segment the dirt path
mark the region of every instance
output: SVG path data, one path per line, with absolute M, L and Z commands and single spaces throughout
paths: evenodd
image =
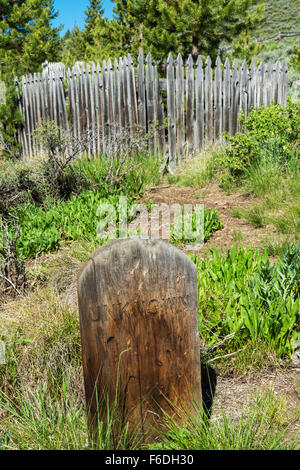
M 272 227 L 255 228 L 248 221 L 234 217 L 230 211 L 234 208 L 246 208 L 252 205 L 255 200 L 238 192 L 228 196 L 216 183 L 210 183 L 200 191 L 191 187 L 178 187 L 164 184 L 150 189 L 143 198 L 143 202 L 153 202 L 159 204 L 164 203 L 169 205 L 176 204 L 204 204 L 204 207 L 217 209 L 224 224 L 224 228 L 212 235 L 210 239 L 204 246 L 200 255 L 205 255 L 210 248 L 217 247 L 223 250 L 231 248 L 238 240 L 245 246 L 253 246 L 257 248 L 262 248 L 264 241 L 276 233 Z M 228 414 L 234 412 L 236 418 L 240 417 L 243 409 L 255 395 L 272 390 L 275 396 L 282 400 L 282 410 L 286 415 L 289 427 L 289 433 L 300 438 L 300 368 L 275 368 L 258 371 L 254 370 L 243 376 L 233 376 L 217 374 L 215 392 L 212 410 L 212 420 L 219 420 L 223 410 Z M 80 264 L 78 260 L 60 250 L 60 252 L 46 255 L 43 260 L 50 264 L 57 265 L 56 276 L 52 275 L 52 289 L 57 290 L 57 286 L 64 287 L 68 286 L 65 291 L 57 294 L 72 308 L 77 309 L 76 280 L 76 274 Z M 14 308 L 6 306 L 6 315 L 16 320 L 17 316 L 22 310 L 18 308 L 18 303 Z M 84 395 L 83 388 L 80 388 L 80 396 Z M 2 318 L 5 317 L 5 311 L 2 311 Z
M 215 247 L 225 250 L 232 248 L 234 244 L 238 242 L 247 247 L 251 245 L 258 249 L 262 249 L 265 242 L 277 236 L 274 228 L 270 226 L 257 229 L 246 220 L 235 217 L 230 210 L 235 209 L 248 208 L 255 203 L 255 199 L 238 192 L 228 195 L 215 183 L 210 183 L 200 191 L 192 187 L 178 187 L 170 185 L 161 185 L 150 189 L 143 199 L 143 203 L 152 201 L 157 204 L 203 204 L 205 208 L 216 209 L 220 214 L 220 218 L 224 224 L 224 228 L 214 233 L 202 249 L 200 255 L 204 256 L 210 248 Z M 241 377 L 232 377 L 217 374 L 215 392 L 212 410 L 212 420 L 219 420 L 223 410 L 229 414 L 233 412 L 236 418 L 240 417 L 246 404 L 257 395 L 272 391 L 274 399 L 278 398 L 278 407 L 281 403 L 282 410 L 277 410 L 283 413 L 287 421 L 282 423 L 288 425 L 288 432 L 293 438 L 300 439 L 300 368 L 271 368 L 259 372 L 255 371 Z M 185 245 L 180 246 L 185 251 Z
M 275 420 L 275 426 L 278 431 L 285 431 L 287 440 L 293 440 L 299 443 L 300 439 L 300 368 L 295 368 L 285 369 L 277 368 L 268 370 L 256 371 L 242 377 L 234 377 L 234 378 L 218 376 L 216 386 L 212 410 L 211 421 L 217 421 L 222 420 L 222 413 L 225 412 L 227 416 L 233 415 L 236 422 L 249 408 L 249 404 L 253 403 L 263 396 L 267 396 L 270 392 L 270 414 L 269 418 Z M 266 410 L 263 407 L 261 411 L 263 414 Z
M 213 247 L 218 247 L 223 250 L 230 249 L 237 242 L 241 242 L 244 246 L 248 246 L 252 245 L 256 248 L 262 248 L 265 241 L 276 235 L 275 229 L 271 226 L 260 228 L 256 228 L 246 220 L 235 217 L 230 211 L 235 208 L 240 209 L 249 207 L 255 202 L 254 198 L 244 195 L 239 192 L 228 195 L 215 183 L 211 183 L 202 189 L 199 198 L 199 189 L 191 187 L 179 187 L 168 185 L 161 185 L 151 189 L 147 192 L 142 201 L 147 202 L 152 201 L 157 204 L 165 203 L 169 205 L 176 204 L 203 204 L 205 208 L 216 209 L 220 214 L 220 218 L 224 223 L 224 228 L 212 234 L 210 238 L 203 248 L 203 254 Z M 185 246 L 182 246 L 183 251 Z

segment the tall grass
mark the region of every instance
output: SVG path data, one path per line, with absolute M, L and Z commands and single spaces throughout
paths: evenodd
M 13 398 L 0 391 L 0 407 L 4 413 L 0 432 L 3 449 L 34 450 L 59 450 L 63 449 L 72 450 L 86 447 L 86 425 L 84 411 L 82 405 L 75 396 L 70 395 L 69 385 L 64 377 L 59 395 L 54 399 L 47 389 L 40 387 L 35 391 L 31 391 L 22 388 Z
M 193 412 L 184 408 L 175 409 L 176 419 L 164 412 L 160 428 L 156 432 L 151 444 L 144 444 L 147 436 L 131 430 L 126 422 L 120 426 L 118 402 L 108 407 L 105 421 L 98 420 L 98 438 L 96 442 L 89 440 L 86 416 L 84 408 L 77 398 L 71 391 L 68 379 L 64 378 L 59 396 L 54 396 L 40 386 L 35 392 L 23 389 L 12 399 L 0 390 L 0 409 L 4 415 L 0 425 L 0 450 L 80 450 L 90 448 L 98 450 L 136 450 L 140 449 L 171 450 L 250 450 L 299 449 L 299 443 L 285 439 L 287 420 L 283 415 L 286 410 L 279 398 L 271 390 L 268 394 L 257 395 L 245 406 L 238 417 L 233 413 L 225 413 L 223 409 L 209 420 L 197 403 Z
M 162 157 L 143 153 L 139 153 L 125 161 L 113 187 L 108 190 L 108 184 L 106 180 L 109 170 L 111 162 L 110 158 L 104 154 L 98 158 L 91 158 L 77 159 L 73 165 L 74 171 L 80 175 L 83 179 L 87 188 L 99 191 L 103 194 L 103 197 L 107 197 L 108 195 L 121 193 L 126 194 L 131 197 L 140 197 L 149 185 L 153 186 L 159 183 L 162 179 L 161 167 L 162 163 Z M 116 173 L 120 162 L 120 158 L 114 158 L 114 174 Z
M 224 189 L 231 192 L 238 188 L 242 189 L 245 193 L 256 197 L 256 201 L 251 207 L 236 210 L 236 215 L 248 219 L 255 227 L 262 227 L 268 225 L 273 225 L 279 233 L 292 235 L 296 241 L 299 237 L 300 221 L 300 190 L 299 141 L 300 135 L 299 104 L 294 104 L 289 100 L 286 109 L 278 105 L 259 108 L 250 112 L 246 119 L 241 118 L 243 132 L 239 132 L 234 137 L 226 136 L 227 144 L 217 159 L 218 177 Z
M 120 411 L 117 401 L 106 407 L 107 413 L 105 421 L 97 420 L 97 440 L 92 441 L 89 436 L 85 408 L 71 389 L 68 377 L 64 376 L 59 394 L 55 395 L 46 388 L 40 387 L 36 390 L 32 391 L 22 388 L 13 398 L 0 391 L 0 408 L 5 415 L 0 426 L 0 450 L 2 445 L 2 449 L 35 450 L 77 450 L 91 448 L 98 450 L 119 450 L 134 449 L 141 445 L 141 436 L 130 430 L 128 424 L 120 422 Z M 100 407 L 97 415 L 100 416 Z
M 5 449 L 86 449 L 88 437 L 84 400 L 78 315 L 74 307 L 74 290 L 66 296 L 72 280 L 71 274 L 73 265 L 70 261 L 70 269 L 63 272 L 67 278 L 60 290 L 46 285 L 18 300 L 10 303 L 2 313 L 3 324 L 0 339 L 5 341 L 7 353 L 6 364 L 0 367 L 0 446 Z M 288 343 L 278 343 L 279 334 L 271 329 L 276 326 L 276 318 L 269 315 L 268 301 L 279 307 L 272 299 L 279 287 L 277 275 L 273 274 L 271 283 L 259 273 L 261 268 L 266 267 L 266 274 L 272 273 L 275 268 L 266 266 L 266 260 L 259 252 L 235 249 L 225 257 L 217 253 L 202 262 L 196 260 L 197 264 L 199 288 L 200 328 L 202 340 L 211 345 L 221 340 L 229 332 L 237 333 L 223 350 L 216 353 L 225 354 L 246 346 L 242 353 L 247 355 L 242 359 L 253 368 L 255 361 L 262 367 L 266 366 L 270 347 L 286 347 L 292 336 L 287 337 Z M 184 424 L 179 427 L 171 420 L 167 421 L 164 435 L 154 442 L 151 448 L 223 449 L 284 448 L 283 436 L 272 428 L 261 406 L 262 418 L 257 410 L 249 407 L 238 419 L 224 412 L 216 422 L 214 414 L 210 425 L 200 420 Z M 99 421 L 99 437 L 97 449 L 137 449 L 143 447 L 143 436 L 130 432 L 126 424 L 118 427 L 119 410 L 117 401 L 108 408 L 106 425 Z M 258 337 L 252 336 L 251 329 L 241 311 L 246 295 L 251 299 L 251 291 L 257 292 L 265 299 L 267 306 L 259 299 L 259 306 L 254 303 L 256 319 L 267 325 L 267 337 L 260 333 Z M 279 279 L 283 278 L 286 291 L 278 295 L 284 299 L 280 309 L 283 320 L 286 306 L 297 285 L 293 280 L 297 270 L 291 270 L 293 262 L 291 258 L 285 262 L 286 271 L 281 267 Z M 55 261 L 51 276 L 56 275 L 63 265 Z M 265 293 L 258 291 L 258 278 L 266 289 Z M 256 285 L 251 290 L 248 283 L 251 279 Z M 297 323 L 291 316 L 287 321 Z M 276 338 L 276 345 L 272 345 L 272 338 Z M 79 258 L 83 254 L 78 247 Z
M 122 194 L 128 196 L 129 206 L 135 198 L 139 198 L 149 185 L 158 183 L 162 177 L 160 170 L 161 166 L 161 161 L 159 157 L 143 154 L 138 154 L 126 161 L 117 177 L 118 169 L 118 160 L 113 160 L 116 167 L 112 173 L 113 182 L 107 180 L 110 167 L 110 159 L 104 155 L 100 158 L 88 159 L 89 158 L 77 159 L 73 164 L 73 174 L 78 175 L 82 186 L 78 189 L 78 193 L 72 194 L 66 199 L 53 200 L 53 198 L 45 198 L 41 206 L 32 201 L 27 201 L 11 209 L 12 219 L 12 226 L 18 218 L 20 226 L 20 236 L 17 242 L 18 255 L 24 258 L 34 257 L 39 254 L 55 251 L 67 241 L 74 241 L 85 240 L 91 242 L 96 240 L 97 235 L 96 231 L 99 220 L 97 216 L 97 209 L 101 203 L 108 203 L 114 206 L 118 215 L 119 201 L 118 197 Z
M 199 406 L 196 415 L 188 410 L 178 411 L 180 418 L 173 419 L 169 414 L 164 415 L 165 431 L 159 438 L 160 442 L 148 447 L 160 450 L 269 450 L 293 448 L 299 448 L 299 443 L 285 441 L 285 428 L 281 423 L 281 410 L 277 407 L 278 401 L 271 390 L 269 393 L 255 396 L 243 409 L 239 417 L 234 413 L 228 414 L 222 409 L 220 415 L 209 421 L 205 417 L 202 410 Z
M 299 160 L 294 156 L 291 160 L 284 165 L 275 164 L 272 160 L 263 159 L 256 165 L 252 166 L 246 170 L 242 182 L 242 186 L 247 193 L 251 193 L 259 199 L 256 203 L 249 208 L 245 209 L 238 209 L 239 215 L 252 223 L 255 227 L 262 227 L 271 224 L 276 227 L 279 233 L 288 234 L 297 239 L 299 235 L 300 227 L 300 185 Z
M 188 159 L 181 165 L 175 171 L 173 175 L 168 175 L 168 179 L 169 183 L 179 186 L 189 186 L 197 188 L 201 188 L 211 181 L 216 174 L 216 166 L 215 161 L 221 145 L 220 142 L 203 149 L 198 155 L 190 159 Z

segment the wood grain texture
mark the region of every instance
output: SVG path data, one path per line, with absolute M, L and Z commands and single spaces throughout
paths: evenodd
M 195 89 L 194 82 L 194 62 L 191 55 L 189 55 L 186 65 L 186 137 L 187 145 L 186 150 L 188 155 L 192 154 L 194 150 L 194 129 L 195 125 L 194 120 L 194 87 Z
M 177 150 L 178 160 L 180 163 L 185 152 L 185 119 L 184 100 L 185 92 L 184 87 L 185 83 L 184 78 L 184 69 L 182 57 L 179 53 L 176 62 L 176 126 L 177 146 Z
M 206 136 L 206 144 L 211 144 L 213 140 L 213 82 L 211 64 L 211 60 L 208 56 L 206 60 L 205 75 L 205 120 L 206 128 L 205 132 Z
M 155 113 L 157 122 L 156 129 L 156 134 L 157 150 L 159 154 L 164 155 L 165 153 L 165 136 L 164 113 L 164 106 L 160 94 L 160 89 L 158 71 L 156 64 L 154 67 L 154 79 L 155 101 Z
M 176 164 L 176 126 L 175 103 L 175 88 L 174 65 L 174 61 L 171 52 L 168 57 L 167 64 L 167 106 L 168 128 L 169 160 L 169 164 L 170 168 L 174 168 Z
M 195 89 L 196 99 L 196 151 L 200 151 L 204 141 L 204 82 L 203 65 L 201 56 L 199 56 L 197 60 L 196 67 Z
M 219 56 L 214 67 L 209 56 L 204 63 L 199 55 L 195 63 L 190 55 L 184 67 L 180 53 L 175 61 L 171 54 L 168 58 L 165 79 L 159 75 L 159 67 L 149 52 L 144 63 L 143 55 L 139 55 L 137 66 L 133 66 L 133 58 L 129 55 L 118 60 L 94 64 L 77 63 L 71 70 L 66 70 L 59 65 L 52 64 L 47 73 L 26 75 L 22 78 L 19 93 L 19 108 L 23 118 L 23 126 L 18 130 L 18 134 L 24 157 L 39 155 L 41 149 L 34 136 L 34 131 L 41 120 L 53 120 L 66 130 L 70 130 L 74 137 L 79 139 L 89 130 L 94 138 L 89 141 L 88 156 L 95 156 L 107 152 L 112 144 L 116 147 L 116 139 L 125 132 L 132 140 L 138 130 L 146 133 L 150 131 L 149 146 L 150 152 L 167 155 L 170 169 L 204 145 L 219 139 L 224 129 L 232 135 L 239 130 L 238 115 L 242 108 L 247 116 L 252 106 L 270 105 L 272 101 L 286 106 L 288 86 L 287 65 L 281 64 L 262 63 L 256 68 L 253 61 L 248 69 L 245 61 L 240 68 L 236 59 L 231 65 L 227 58 L 223 66 Z M 63 88 L 67 77 L 67 90 Z
M 148 430 L 156 415 L 148 411 L 161 415 L 161 407 L 172 414 L 168 400 L 178 406 L 183 402 L 193 411 L 192 400 L 201 403 L 200 346 L 199 342 L 197 277 L 195 265 L 185 254 L 173 246 L 159 239 L 138 238 L 130 239 L 116 240 L 100 248 L 85 264 L 78 278 L 78 294 L 84 375 L 89 427 L 91 433 L 95 432 L 96 401 L 95 386 L 99 397 L 107 390 L 110 403 L 115 399 L 117 384 L 119 382 L 119 404 L 125 420 L 135 427 L 139 425 L 144 430 Z M 105 419 L 105 409 L 103 409 L 102 419 Z
M 226 58 L 224 66 L 223 85 L 223 130 L 227 132 L 229 132 L 230 108 L 231 97 L 230 74 L 230 65 L 229 60 L 230 59 Z
M 137 76 L 138 83 L 137 85 L 138 99 L 137 97 L 138 107 L 138 120 L 140 128 L 146 133 L 147 128 L 146 125 L 146 92 L 145 79 L 144 62 L 143 57 L 140 53 L 138 57 Z
M 218 55 L 216 62 L 215 74 L 214 83 L 214 110 L 215 108 L 214 117 L 214 140 L 218 140 L 223 132 L 223 110 L 222 89 L 222 85 L 223 79 L 222 74 L 221 61 Z
M 154 136 L 155 118 L 156 120 L 155 111 L 155 107 L 154 84 L 154 69 L 152 63 L 152 58 L 150 52 L 146 57 L 146 67 L 145 71 L 146 89 L 147 114 L 147 128 L 150 133 L 149 138 L 149 148 L 150 152 L 155 152 L 155 140 Z

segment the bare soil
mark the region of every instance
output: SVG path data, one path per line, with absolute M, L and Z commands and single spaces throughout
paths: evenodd
M 241 377 L 217 376 L 216 388 L 213 402 L 212 419 L 218 419 L 223 409 L 229 416 L 232 412 L 236 418 L 240 417 L 243 409 L 249 401 L 258 395 L 272 391 L 276 399 L 277 397 L 283 400 L 283 405 L 282 412 L 285 414 L 282 417 L 283 425 L 287 425 L 289 434 L 300 439 L 300 368 L 294 368 L 282 369 L 280 368 L 272 368 L 259 371 L 253 372 Z
M 234 208 L 247 208 L 255 202 L 254 198 L 238 192 L 228 195 L 215 183 L 210 183 L 200 191 L 192 187 L 179 187 L 165 184 L 149 189 L 141 202 L 153 202 L 159 204 L 164 203 L 169 205 L 177 203 L 182 204 L 204 204 L 204 207 L 217 209 L 224 224 L 224 228 L 212 235 L 210 239 L 198 254 L 203 257 L 210 248 L 216 247 L 222 250 L 230 249 L 237 241 L 237 232 L 242 234 L 241 244 L 246 247 L 251 245 L 261 250 L 265 240 L 277 234 L 273 227 L 255 228 L 248 221 L 234 217 L 230 211 Z M 250 399 L 255 395 L 272 390 L 275 396 L 282 397 L 286 404 L 286 414 L 289 430 L 289 435 L 294 439 L 300 440 L 300 367 L 285 366 L 269 367 L 259 371 L 253 369 L 243 376 L 231 375 L 216 372 L 216 385 L 212 409 L 212 420 L 219 419 L 223 410 L 229 414 L 234 411 L 235 417 L 239 417 Z M 60 293 L 72 308 L 77 309 L 76 280 L 76 273 L 79 268 L 79 261 L 70 258 L 66 265 L 66 254 L 61 249 L 60 252 L 46 255 L 39 260 L 32 268 L 38 269 L 38 265 L 41 260 L 45 261 L 51 265 L 58 265 L 57 274 L 52 278 L 53 288 L 61 287 L 63 277 L 68 285 L 64 291 Z M 9 302 L 2 306 L 2 318 L 10 317 L 17 321 L 18 315 L 17 308 L 19 303 Z M 83 385 L 79 394 L 83 396 Z M 180 247 L 185 251 L 185 246 Z M 60 266 L 64 266 L 63 271 Z
M 234 244 L 242 240 L 243 245 L 247 247 L 251 245 L 255 248 L 262 249 L 265 240 L 269 239 L 276 236 L 276 230 L 271 226 L 261 228 L 257 228 L 250 224 L 247 220 L 235 217 L 230 210 L 235 209 L 248 208 L 255 202 L 255 198 L 245 195 L 240 192 L 229 194 L 225 193 L 217 184 L 211 182 L 199 192 L 198 188 L 188 187 L 180 187 L 169 185 L 161 185 L 150 189 L 141 201 L 148 202 L 152 201 L 157 204 L 191 204 L 195 206 L 197 204 L 203 204 L 205 208 L 215 209 L 220 213 L 220 218 L 224 224 L 224 228 L 212 234 L 210 238 L 203 248 L 203 254 L 206 254 L 210 248 L 217 247 L 224 251 L 232 248 Z M 184 244 L 181 248 L 185 250 Z
M 234 217 L 232 209 L 248 208 L 255 203 L 255 198 L 237 192 L 233 194 L 227 194 L 215 183 L 210 183 L 200 191 L 192 187 L 182 187 L 163 184 L 149 190 L 143 198 L 143 202 L 152 202 L 158 204 L 193 204 L 203 204 L 205 208 L 215 209 L 219 211 L 220 217 L 224 224 L 224 228 L 214 233 L 198 254 L 201 257 L 205 256 L 211 248 L 218 248 L 224 251 L 233 247 L 235 243 L 239 243 L 246 247 L 252 246 L 257 249 L 262 249 L 266 240 L 278 237 L 275 229 L 271 226 L 256 228 L 245 219 Z M 219 419 L 223 409 L 227 413 L 234 413 L 235 417 L 239 417 L 249 400 L 255 396 L 272 390 L 275 396 L 281 397 L 286 404 L 286 408 L 288 427 L 288 433 L 292 438 L 300 439 L 300 368 L 292 367 L 273 367 L 258 371 L 253 371 L 243 376 L 230 376 L 217 373 L 215 391 L 212 409 L 212 420 Z M 186 247 L 182 244 L 181 248 L 186 252 Z

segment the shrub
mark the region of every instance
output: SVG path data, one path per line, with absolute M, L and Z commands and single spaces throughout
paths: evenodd
M 225 168 L 225 179 L 237 179 L 242 176 L 247 168 L 260 162 L 262 156 L 266 156 L 279 164 L 289 161 L 293 154 L 298 152 L 300 137 L 300 104 L 293 104 L 290 100 L 286 108 L 280 105 L 262 106 L 257 109 L 252 109 L 247 118 L 244 118 L 243 113 L 240 117 L 242 131 L 237 133 L 232 137 L 226 132 L 225 137 L 228 144 L 220 155 L 217 163 L 223 168 Z
M 14 220 L 14 232 L 13 236 L 10 232 L 7 222 L 0 218 L 0 296 L 3 294 L 19 294 L 22 289 L 26 287 L 26 272 L 24 260 L 18 256 L 17 249 L 16 247 L 20 233 L 20 228 Z
M 55 200 L 60 199 L 68 199 L 72 193 L 79 193 L 82 188 L 83 183 L 82 178 L 79 174 L 74 172 L 73 167 L 73 162 L 76 157 L 86 151 L 92 137 L 90 132 L 83 133 L 79 138 L 72 136 L 53 121 L 45 121 L 36 130 L 34 134 L 45 155 L 41 162 L 38 176 L 42 183 L 42 190 Z
M 290 58 L 290 65 L 296 70 L 299 72 L 300 72 L 300 47 L 297 47 L 296 43 L 294 46 L 293 53 Z
M 115 177 L 121 163 L 122 154 L 117 155 L 113 162 L 113 167 L 109 175 L 111 159 L 108 155 L 102 155 L 98 158 L 84 158 L 76 160 L 73 166 L 74 172 L 80 174 L 84 181 L 86 189 L 93 189 L 101 192 L 104 198 L 110 194 L 117 194 L 124 193 L 134 197 L 140 197 L 148 184 L 154 185 L 160 182 L 162 175 L 160 170 L 161 166 L 161 160 L 158 156 L 153 156 L 147 153 L 138 153 L 129 157 L 122 165 L 122 170 L 115 179 Z M 113 185 L 110 184 L 113 180 Z

